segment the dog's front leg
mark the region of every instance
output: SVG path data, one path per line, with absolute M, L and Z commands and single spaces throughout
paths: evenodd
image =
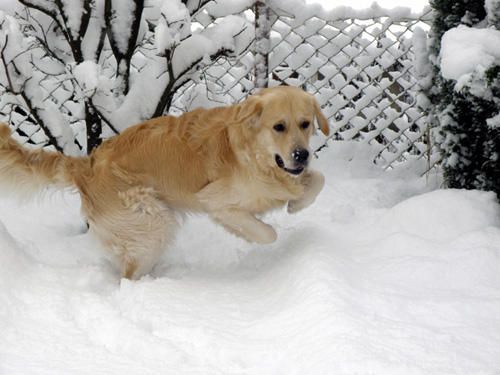
M 221 225 L 230 232 L 250 242 L 255 242 L 263 244 L 269 244 L 275 242 L 277 238 L 277 234 L 273 227 L 262 222 L 249 212 L 238 208 L 226 208 L 226 209 L 210 212 L 209 215 L 213 220 Z
M 255 242 L 265 244 L 273 243 L 277 238 L 277 234 L 273 227 L 256 218 L 253 214 L 244 208 L 237 205 L 238 200 L 241 193 L 228 188 L 228 186 L 233 186 L 230 181 L 219 180 L 208 185 L 196 194 L 201 204 L 211 219 L 221 225 L 230 232 L 250 242 Z
M 303 177 L 302 183 L 304 187 L 304 192 L 302 196 L 295 200 L 291 200 L 288 202 L 287 211 L 292 214 L 297 212 L 309 206 L 314 202 L 316 198 L 323 188 L 325 181 L 324 176 L 319 172 L 313 169 L 309 169 L 311 170 L 306 171 Z

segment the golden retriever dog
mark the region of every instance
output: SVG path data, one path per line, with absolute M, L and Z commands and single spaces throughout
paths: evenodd
M 203 212 L 230 232 L 250 242 L 269 244 L 278 239 L 275 229 L 255 216 L 287 204 L 288 213 L 294 213 L 312 204 L 324 186 L 324 178 L 322 174 L 308 167 L 311 156 L 308 139 L 314 132 L 315 118 L 320 129 L 325 135 L 329 135 L 329 125 L 313 96 L 296 87 L 276 87 L 263 90 L 238 104 L 210 109 L 198 109 L 185 113 L 179 117 L 169 116 L 154 118 L 129 128 L 119 135 L 106 140 L 87 157 L 73 157 L 41 149 L 30 149 L 21 145 L 10 136 L 11 132 L 7 124 L 0 124 L 0 185 L 28 196 L 48 186 L 59 188 L 76 188 L 81 196 L 82 213 L 90 225 L 89 231 L 94 234 L 108 253 L 118 261 L 124 278 L 136 279 L 150 272 L 164 249 L 172 241 L 181 215 L 187 212 Z

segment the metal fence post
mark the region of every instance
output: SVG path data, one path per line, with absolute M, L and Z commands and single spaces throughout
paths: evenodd
M 254 6 L 255 18 L 255 40 L 253 48 L 253 51 L 255 59 L 255 79 L 254 92 L 267 87 L 268 87 L 269 81 L 269 61 L 270 39 L 270 34 L 271 26 L 269 14 L 269 8 L 265 2 L 261 1 L 257 1 Z

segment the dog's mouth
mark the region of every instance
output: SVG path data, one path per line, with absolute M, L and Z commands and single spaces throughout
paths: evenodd
M 276 163 L 278 166 L 278 167 L 282 169 L 288 173 L 294 175 L 300 175 L 304 170 L 304 166 L 300 166 L 295 169 L 290 169 L 285 167 L 285 164 L 282 158 L 277 154 L 276 153 L 275 159 Z

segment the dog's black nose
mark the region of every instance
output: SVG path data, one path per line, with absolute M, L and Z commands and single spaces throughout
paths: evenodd
M 309 151 L 305 149 L 297 149 L 293 151 L 291 155 L 293 159 L 294 159 L 296 163 L 302 165 L 307 163 L 309 156 Z

